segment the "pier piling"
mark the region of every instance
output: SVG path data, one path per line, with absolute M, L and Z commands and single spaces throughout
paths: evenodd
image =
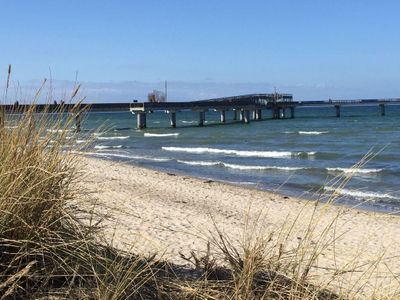
M 255 112 L 255 120 L 261 120 L 262 118 L 262 110 L 260 109 L 256 109 Z
M 338 119 L 341 115 L 341 110 L 339 109 L 341 109 L 340 105 L 335 105 L 336 112 L 336 116 Z
M 237 119 L 237 111 L 238 110 L 234 109 L 232 111 L 232 120 L 236 121 Z
M 221 110 L 220 113 L 220 117 L 221 123 L 225 123 L 226 121 L 226 112 L 225 110 Z
M 173 128 L 176 128 L 176 113 L 175 111 L 171 111 L 169 112 L 170 116 L 170 123 Z
M 242 108 L 240 111 L 240 116 L 239 117 L 240 121 L 244 121 L 244 111 Z
M 250 123 L 250 111 L 248 110 L 243 110 L 243 120 L 245 124 L 246 122 L 246 124 Z
M 142 129 L 146 128 L 146 113 L 137 113 L 137 127 L 138 129 Z
M 381 116 L 385 116 L 385 104 L 381 103 L 380 105 L 379 103 L 380 111 Z
M 203 111 L 199 111 L 199 115 L 198 126 L 202 126 L 204 125 L 205 117 L 205 112 Z
M 278 108 L 273 108 L 272 111 L 272 118 L 275 119 L 280 119 L 280 109 Z
M 290 107 L 291 114 L 291 118 L 294 119 L 295 117 L 295 107 Z

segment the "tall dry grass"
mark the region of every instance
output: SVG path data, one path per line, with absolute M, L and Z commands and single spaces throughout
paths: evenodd
M 34 104 L 26 110 L 14 112 L 1 118 L 4 125 L 0 125 L 0 299 L 21 299 L 51 297 L 58 299 L 267 299 L 352 299 L 356 293 L 338 293 L 330 284 L 320 284 L 310 276 L 311 267 L 316 264 L 323 250 L 335 243 L 335 235 L 331 235 L 339 216 L 334 216 L 321 228 L 320 223 L 323 218 L 323 208 L 315 206 L 297 243 L 293 245 L 292 234 L 301 214 L 293 219 L 288 219 L 280 229 L 269 232 L 260 231 L 258 225 L 263 216 L 260 212 L 253 220 L 249 219 L 239 247 L 216 226 L 216 233 L 211 238 L 206 256 L 192 252 L 191 257 L 183 257 L 194 266 L 179 266 L 115 249 L 101 234 L 101 221 L 105 216 L 97 215 L 96 201 L 88 196 L 76 183 L 85 175 L 80 172 L 80 157 L 76 153 L 75 115 L 82 114 L 78 105 L 68 113 L 61 104 L 56 113 L 36 113 Z M 68 100 L 74 100 L 80 90 L 78 85 Z M 348 177 L 335 182 L 338 188 L 343 187 Z M 36 94 L 33 103 L 42 91 L 45 81 Z M 334 193 L 328 204 L 335 200 Z
M 36 93 L 31 106 L 22 108 L 16 106 L 13 111 L 3 112 L 0 127 L 0 299 L 30 299 L 53 296 L 64 298 L 118 299 L 131 297 L 138 294 L 151 276 L 147 261 L 129 253 L 124 254 L 112 248 L 101 238 L 99 222 L 102 217 L 94 213 L 83 190 L 77 188 L 77 182 L 81 177 L 76 142 L 77 135 L 75 126 L 76 116 L 82 114 L 79 98 L 75 99 L 79 90 L 79 85 L 73 91 L 69 101 L 76 100 L 77 105 L 67 111 L 64 105 L 59 105 L 55 111 L 50 111 L 50 106 L 46 106 L 43 112 L 37 113 L 35 103 L 46 84 L 45 80 Z M 8 89 L 10 75 L 9 71 L 7 82 Z
M 268 219 L 268 211 L 259 210 L 260 206 L 252 207 L 251 202 L 245 216 L 245 224 L 243 233 L 239 232 L 237 236 L 227 236 L 214 220 L 214 229 L 209 236 L 214 251 L 208 250 L 205 256 L 199 256 L 193 251 L 189 257 L 182 255 L 182 258 L 190 262 L 203 274 L 204 278 L 195 284 L 188 284 L 181 289 L 187 291 L 187 296 L 196 299 L 206 299 L 210 298 L 227 299 L 400 299 L 400 286 L 397 274 L 390 270 L 390 262 L 394 262 L 399 256 L 386 258 L 384 252 L 368 259 L 360 259 L 359 255 L 369 249 L 347 247 L 346 261 L 336 262 L 335 252 L 339 250 L 338 241 L 350 231 L 342 228 L 348 208 L 333 207 L 340 196 L 340 192 L 348 183 L 356 172 L 382 151 L 370 151 L 357 163 L 353 166 L 352 171 L 334 178 L 327 183 L 330 192 L 322 191 L 318 201 L 304 203 L 299 211 L 289 212 L 285 221 L 277 226 L 271 225 L 266 226 L 263 220 Z M 221 278 L 224 283 L 221 288 Z M 381 272 L 382 267 L 387 271 Z M 203 298 L 197 295 L 208 296 Z M 287 213 L 282 211 L 282 216 Z
M 286 259 L 282 244 L 270 246 L 270 237 L 249 238 L 241 250 L 235 248 L 221 232 L 211 245 L 217 246 L 227 263 L 221 266 L 210 256 L 198 259 L 194 269 L 185 269 L 165 263 L 155 263 L 130 253 L 123 253 L 107 245 L 107 241 L 101 239 L 98 220 L 102 217 L 95 214 L 95 210 L 83 204 L 88 202 L 84 191 L 76 189 L 78 181 L 82 175 L 79 171 L 79 158 L 76 154 L 74 128 L 76 111 L 66 112 L 61 109 L 56 114 L 36 113 L 34 104 L 26 111 L 17 111 L 0 131 L 1 142 L 0 149 L 0 253 L 0 298 L 36 298 L 46 296 L 55 296 L 64 298 L 121 299 L 141 298 L 152 299 L 335 299 L 335 295 L 308 283 L 305 274 L 301 279 L 290 276 L 282 266 L 282 262 Z M 302 264 L 298 257 L 295 262 Z

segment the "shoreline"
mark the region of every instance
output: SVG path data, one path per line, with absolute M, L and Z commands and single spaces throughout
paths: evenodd
M 328 193 L 315 194 L 318 192 L 311 192 L 287 189 L 285 190 L 280 189 L 275 191 L 267 188 L 263 188 L 256 182 L 250 182 L 243 184 L 237 182 L 226 180 L 221 180 L 217 178 L 198 176 L 193 175 L 184 171 L 148 165 L 143 165 L 139 164 L 134 161 L 126 161 L 99 156 L 85 155 L 83 154 L 84 157 L 119 163 L 137 168 L 141 168 L 157 172 L 168 173 L 173 173 L 178 176 L 189 177 L 195 179 L 210 181 L 251 190 L 269 193 L 280 196 L 307 202 L 320 202 L 321 204 L 326 202 L 325 200 L 321 200 L 321 197 L 329 195 L 329 191 Z M 381 208 L 367 204 L 368 202 L 372 202 L 372 200 L 367 200 L 356 204 L 352 203 L 342 195 L 338 195 L 336 200 L 339 199 L 340 203 L 337 201 L 332 205 L 346 209 L 356 210 L 362 212 L 367 212 L 400 217 L 400 209 L 396 208 L 384 207 Z M 304 193 L 309 193 L 311 197 L 303 197 Z
M 397 256 L 400 248 L 400 218 L 394 215 L 349 208 L 344 206 L 312 202 L 308 200 L 285 196 L 245 186 L 240 186 L 181 175 L 110 160 L 81 156 L 86 176 L 81 185 L 98 200 L 100 211 L 113 217 L 104 223 L 106 237 L 113 239 L 113 245 L 122 249 L 150 255 L 156 253 L 161 257 L 176 263 L 186 263 L 179 254 L 189 255 L 191 251 L 203 254 L 207 247 L 207 241 L 219 230 L 231 239 L 236 246 L 243 242 L 244 232 L 250 228 L 259 234 L 277 233 L 289 224 L 293 226 L 288 242 L 288 247 L 295 246 L 309 224 L 312 216 L 317 215 L 314 240 L 324 233 L 324 228 L 334 220 L 335 228 L 326 238 L 334 238 L 335 243 L 325 248 L 312 273 L 329 280 L 324 274 L 327 269 L 346 270 L 351 266 L 357 270 L 366 268 L 366 263 L 379 258 L 383 263 L 373 270 L 369 282 L 383 286 L 394 285 L 399 289 L 399 283 L 393 278 L 393 274 L 400 274 L 400 261 Z M 349 284 L 357 282 L 357 272 L 348 272 L 338 284 L 348 289 Z

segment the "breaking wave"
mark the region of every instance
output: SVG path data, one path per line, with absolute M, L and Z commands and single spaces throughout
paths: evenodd
M 129 136 L 112 136 L 108 137 L 98 136 L 96 138 L 99 140 L 124 140 L 129 138 Z
M 102 150 L 109 149 L 119 149 L 123 148 L 123 145 L 110 146 L 106 145 L 97 145 L 93 147 L 96 149 Z
M 78 152 L 79 154 L 95 156 L 106 157 L 112 158 L 110 157 L 119 158 L 131 159 L 138 160 L 144 160 L 160 162 L 165 162 L 170 161 L 173 159 L 165 158 L 161 158 L 145 156 L 133 155 L 119 153 L 99 152 Z
M 276 170 L 289 171 L 293 171 L 302 169 L 306 169 L 308 168 L 298 167 L 290 167 L 268 166 L 261 166 L 245 165 L 231 164 L 218 161 L 191 161 L 177 160 L 177 162 L 189 165 L 196 166 L 219 166 L 232 169 L 243 170 Z
M 298 167 L 289 167 L 269 166 L 259 166 L 241 165 L 233 164 L 223 163 L 223 166 L 228 168 L 242 170 L 273 170 L 290 171 L 294 171 L 303 169 L 307 169 L 306 168 Z
M 238 156 L 243 157 L 250 157 L 273 158 L 289 158 L 295 156 L 301 156 L 305 155 L 310 156 L 315 155 L 315 152 L 300 152 L 278 151 L 253 151 L 239 150 L 223 149 L 203 147 L 164 147 L 163 145 L 162 150 L 174 152 L 183 152 L 195 154 L 203 154 L 207 153 L 216 154 L 222 154 Z
M 163 137 L 178 136 L 181 134 L 179 133 L 169 133 L 165 134 L 151 133 L 144 133 L 144 137 Z
M 367 174 L 378 173 L 383 171 L 383 169 L 377 169 L 379 168 L 373 169 L 367 169 L 349 168 L 326 168 L 328 171 L 333 172 L 353 173 L 356 174 Z
M 182 163 L 187 165 L 198 166 L 217 166 L 221 164 L 221 162 L 217 162 L 201 161 L 189 161 L 177 160 L 178 163 Z
M 342 195 L 350 196 L 355 198 L 366 199 L 400 199 L 400 198 L 395 197 L 387 193 L 381 193 L 365 191 L 355 190 L 344 189 L 340 189 L 336 190 L 335 188 L 329 187 L 324 187 L 325 190 L 331 192 L 336 192 Z
M 319 135 L 328 133 L 328 131 L 299 131 L 298 133 L 301 135 Z

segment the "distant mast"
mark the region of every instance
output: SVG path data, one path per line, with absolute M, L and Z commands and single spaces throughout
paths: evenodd
M 165 102 L 167 102 L 167 80 L 165 80 Z

